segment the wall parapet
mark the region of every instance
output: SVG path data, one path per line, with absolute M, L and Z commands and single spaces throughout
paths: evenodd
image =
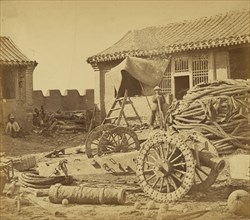
M 85 94 L 81 96 L 77 89 L 71 89 L 65 90 L 64 95 L 61 94 L 60 90 L 56 89 L 52 89 L 54 90 L 48 90 L 45 96 L 41 90 L 34 90 L 33 93 L 33 107 L 36 108 L 40 109 L 42 105 L 46 111 L 48 111 L 53 112 L 58 110 L 59 109 L 63 111 L 67 111 L 88 110 L 92 110 L 94 107 L 94 89 L 89 89 L 85 90 Z

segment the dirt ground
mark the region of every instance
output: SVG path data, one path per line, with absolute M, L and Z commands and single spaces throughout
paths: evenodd
M 70 204 L 66 206 L 59 204 L 53 204 L 49 202 L 47 197 L 38 198 L 34 198 L 30 192 L 25 191 L 23 199 L 21 201 L 21 208 L 19 212 L 16 205 L 15 196 L 9 198 L 3 195 L 0 198 L 0 219 L 6 220 L 23 219 L 45 220 L 66 219 L 74 219 L 78 220 L 87 219 L 120 219 L 125 220 L 130 219 L 161 219 L 157 217 L 160 204 L 156 204 L 156 208 L 148 212 L 146 204 L 150 199 L 146 197 L 139 187 L 136 176 L 132 175 L 128 176 L 115 176 L 111 174 L 100 174 L 96 175 L 87 175 L 77 180 L 86 186 L 99 187 L 123 188 L 127 189 L 127 196 L 125 205 L 86 205 Z M 190 193 L 174 204 L 169 204 L 169 209 L 166 214 L 169 216 L 162 219 L 186 219 L 207 220 L 213 219 L 215 220 L 248 219 L 243 217 L 237 216 L 230 213 L 227 206 L 227 199 L 231 192 L 237 189 L 242 189 L 250 191 L 250 187 L 249 182 L 230 179 L 228 163 L 226 167 L 222 172 L 215 183 L 210 189 L 203 192 Z M 56 134 L 51 137 L 46 137 L 31 133 L 26 140 L 17 138 L 16 140 L 4 135 L 1 142 L 1 152 L 5 152 L 6 155 L 13 157 L 32 153 L 33 154 L 47 152 L 65 147 L 69 148 L 78 147 L 83 147 L 86 135 L 82 133 L 70 134 Z M 197 211 L 204 211 L 203 215 L 197 217 L 187 215 L 191 212 Z M 141 202 L 143 206 L 139 209 L 134 209 L 134 202 Z

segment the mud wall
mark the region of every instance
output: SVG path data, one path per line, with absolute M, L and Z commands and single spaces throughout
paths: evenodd
M 85 94 L 84 95 L 80 95 L 78 91 L 79 90 L 66 90 L 63 96 L 60 91 L 61 90 L 48 90 L 46 95 L 45 96 L 41 90 L 37 90 L 33 91 L 33 107 L 36 108 L 40 109 L 42 105 L 46 111 L 56 111 L 59 109 L 63 111 L 67 111 L 86 110 L 92 110 L 94 107 L 94 90 L 92 89 L 85 90 Z

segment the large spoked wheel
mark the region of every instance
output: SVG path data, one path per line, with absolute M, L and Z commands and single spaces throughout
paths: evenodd
M 144 192 L 152 199 L 158 202 L 173 202 L 177 200 L 186 194 L 190 189 L 193 183 L 194 177 L 195 168 L 193 155 L 191 151 L 187 145 L 182 140 L 178 138 L 178 133 L 170 136 L 165 134 L 160 136 L 158 135 L 154 136 L 150 139 L 145 144 L 143 148 L 140 152 L 137 161 L 137 175 L 139 179 L 139 182 Z
M 203 191 L 209 188 L 216 180 L 219 174 L 219 172 L 205 165 L 200 160 L 200 164 L 196 164 L 195 169 L 195 173 L 194 184 L 191 189 L 192 192 L 199 191 Z M 211 155 L 215 157 L 219 157 L 217 150 L 210 142 L 210 141 L 201 134 L 196 132 L 195 132 L 190 135 L 193 143 L 188 143 L 191 144 L 196 145 L 196 146 L 200 152 L 206 152 L 204 151 L 211 153 Z
M 99 142 L 98 153 L 99 156 L 105 154 L 115 153 L 120 152 L 127 152 L 135 150 L 139 150 L 140 146 L 140 144 L 136 133 L 129 128 L 125 127 L 116 127 L 105 132 L 101 137 Z
M 98 148 L 100 139 L 103 134 L 104 133 L 109 130 L 116 127 L 115 125 L 111 124 L 103 124 L 105 125 L 101 125 L 95 128 L 89 133 L 85 143 L 86 149 L 86 154 L 88 158 L 91 158 L 98 154 Z

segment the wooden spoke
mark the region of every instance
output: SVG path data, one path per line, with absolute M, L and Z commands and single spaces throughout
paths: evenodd
M 170 161 L 172 163 L 178 159 L 182 156 L 184 155 L 180 154 L 177 156 L 177 157 Z
M 156 158 L 154 157 L 150 154 L 149 157 L 151 157 L 155 162 L 156 160 Z
M 106 148 L 109 149 L 114 150 L 115 147 L 111 145 L 107 145 Z
M 173 164 L 172 166 L 176 167 L 177 166 L 186 165 L 186 163 L 184 162 L 180 162 L 182 163 Z
M 152 187 L 152 188 L 156 188 L 155 187 L 159 181 L 160 179 L 160 177 L 158 177 L 154 183 Z
M 166 160 L 168 159 L 169 149 L 169 145 L 167 145 L 167 149 L 165 157 L 165 161 Z M 166 144 L 165 142 L 164 144 Z
M 160 149 L 163 160 L 165 157 L 164 153 L 165 153 L 162 145 L 160 145 Z
M 203 180 L 200 174 L 199 174 L 197 169 L 195 169 L 195 173 L 196 173 L 201 182 L 203 182 Z
M 181 170 L 174 168 L 173 169 L 174 171 L 182 174 L 185 174 L 185 172 Z
M 160 188 L 160 192 L 161 192 L 164 185 L 164 177 L 162 177 L 161 180 Z
M 161 159 L 161 158 L 156 149 L 154 148 L 152 148 L 156 154 L 156 156 L 159 158 L 157 159 Z
M 116 141 L 116 143 L 120 144 L 122 139 L 123 138 L 119 135 L 112 134 L 114 141 Z
M 154 170 L 152 169 L 147 169 L 149 170 L 144 170 L 144 174 L 146 172 L 152 172 Z
M 129 141 L 132 137 L 130 135 L 128 139 L 127 137 L 127 141 Z
M 172 178 L 173 177 L 181 183 L 182 183 L 182 180 L 177 176 L 173 173 L 171 173 Z
M 145 163 L 150 165 L 154 165 L 154 163 L 147 161 L 145 161 Z
M 167 193 L 171 192 L 170 191 L 170 186 L 168 180 L 167 176 L 166 178 L 165 176 L 166 181 Z
M 132 143 L 131 143 L 127 146 L 130 146 L 136 143 L 134 142 Z
M 116 146 L 119 145 L 120 145 L 119 139 L 119 137 L 117 141 L 116 136 L 111 135 L 113 142 Z
M 109 154 L 115 152 L 114 150 L 107 150 L 109 151 L 105 151 L 104 154 L 108 154 L 109 152 Z
M 147 182 L 154 178 L 156 175 L 157 174 L 153 174 L 152 176 L 147 179 L 145 179 L 146 181 Z
M 173 189 L 177 190 L 177 186 L 172 177 L 170 175 L 169 178 L 171 181 L 169 182 L 173 183 L 171 185 L 175 188 Z
M 196 167 L 196 169 L 197 169 L 207 176 L 209 176 L 209 173 L 208 173 L 199 167 Z
M 155 149 L 156 149 L 157 152 L 160 157 L 161 158 L 162 158 L 161 149 L 161 144 L 158 144 Z
M 96 152 L 92 152 L 93 156 L 97 155 L 98 154 L 97 150 Z
M 176 147 L 175 147 L 168 158 L 168 160 L 171 160 L 171 158 L 176 150 Z

